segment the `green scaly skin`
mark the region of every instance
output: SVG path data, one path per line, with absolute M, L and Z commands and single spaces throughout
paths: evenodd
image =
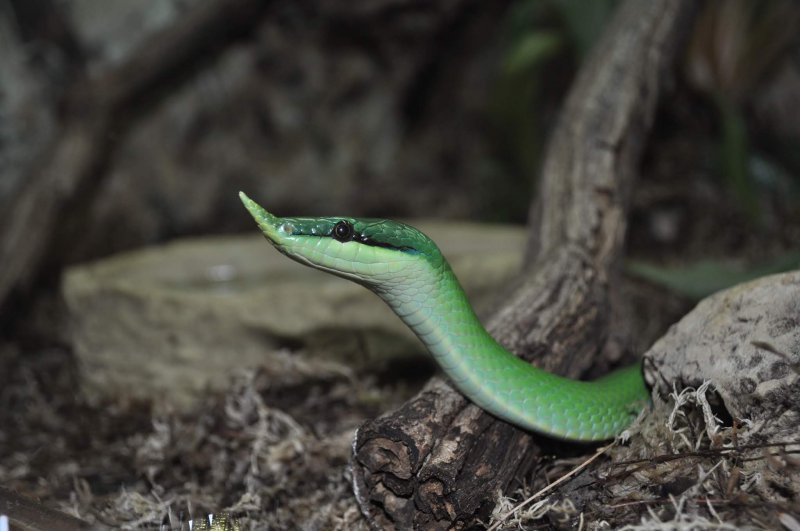
M 241 192 L 240 198 L 272 245 L 286 256 L 304 264 L 362 284 L 380 296 L 417 335 L 460 391 L 482 408 L 494 415 L 523 428 L 558 438 L 580 441 L 602 440 L 614 437 L 631 423 L 649 400 L 639 364 L 619 370 L 592 382 L 575 381 L 545 372 L 516 357 L 495 341 L 481 325 L 449 265 L 433 241 L 413 227 L 395 221 L 338 217 L 300 218 L 280 218 L 272 215 Z

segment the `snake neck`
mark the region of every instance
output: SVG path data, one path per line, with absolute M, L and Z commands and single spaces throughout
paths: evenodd
M 546 372 L 527 363 L 509 352 L 493 339 L 479 321 L 458 281 L 446 262 L 431 263 L 426 258 L 402 269 L 402 274 L 389 274 L 378 284 L 371 287 L 417 335 L 458 389 L 478 406 L 498 417 L 523 428 L 566 439 L 587 441 L 607 439 L 617 434 L 634 419 L 649 397 L 638 365 L 616 371 L 594 382 L 575 381 Z
M 439 267 L 421 267 L 417 274 L 405 277 L 400 283 L 381 286 L 374 290 L 394 311 L 424 344 L 443 370 L 460 389 L 479 405 L 486 408 L 493 392 L 484 385 L 486 360 L 500 361 L 510 359 L 513 364 L 521 362 L 490 336 L 479 320 L 467 298 L 463 288 L 447 263 L 443 262 Z

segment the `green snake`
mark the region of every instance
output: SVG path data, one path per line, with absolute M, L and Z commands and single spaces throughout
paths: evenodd
M 491 337 L 479 321 L 454 273 L 434 242 L 415 228 L 396 221 L 342 217 L 275 217 L 241 192 L 240 198 L 269 242 L 279 251 L 295 261 L 364 285 L 383 299 L 424 344 L 457 388 L 473 402 L 493 415 L 525 429 L 566 440 L 591 441 L 612 438 L 626 428 L 650 400 L 642 375 L 640 364 L 618 370 L 592 382 L 571 380 L 536 368 L 512 354 Z

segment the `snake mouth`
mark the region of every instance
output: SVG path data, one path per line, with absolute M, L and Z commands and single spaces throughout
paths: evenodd
M 246 208 L 258 225 L 263 234 L 274 244 L 279 245 L 283 243 L 285 237 L 293 233 L 294 227 L 289 223 L 285 222 L 267 211 L 257 203 L 248 197 L 245 193 L 240 191 L 239 194 L 240 199 Z

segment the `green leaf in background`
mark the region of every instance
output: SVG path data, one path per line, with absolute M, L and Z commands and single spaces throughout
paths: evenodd
M 759 145 L 758 139 L 748 121 L 748 111 L 765 82 L 784 64 L 789 62 L 797 41 L 797 27 L 800 22 L 800 4 L 791 0 L 766 0 L 759 2 L 748 0 L 718 0 L 706 2 L 698 16 L 688 42 L 685 60 L 686 79 L 689 85 L 715 103 L 720 126 L 719 149 L 719 172 L 739 207 L 754 225 L 765 223 L 762 205 L 765 194 L 751 173 L 750 159 L 754 155 L 750 144 Z M 777 161 L 783 164 L 791 164 L 791 158 Z
M 666 288 L 675 293 L 696 301 L 716 292 L 741 283 L 772 274 L 793 270 L 800 267 L 800 251 L 786 254 L 770 262 L 749 268 L 735 265 L 730 262 L 718 260 L 705 260 L 682 266 L 673 267 L 632 260 L 626 263 L 626 272 Z
M 504 66 L 504 74 L 513 76 L 522 72 L 533 70 L 544 61 L 554 56 L 562 44 L 562 37 L 556 31 L 551 31 L 542 30 L 530 33 L 519 39 L 508 53 Z
M 722 134 L 720 150 L 722 171 L 735 197 L 752 222 L 757 223 L 761 217 L 760 209 L 758 200 L 759 194 L 754 182 L 749 173 L 748 162 L 750 157 L 748 135 L 743 110 L 728 101 L 721 95 L 716 98 L 722 125 Z

